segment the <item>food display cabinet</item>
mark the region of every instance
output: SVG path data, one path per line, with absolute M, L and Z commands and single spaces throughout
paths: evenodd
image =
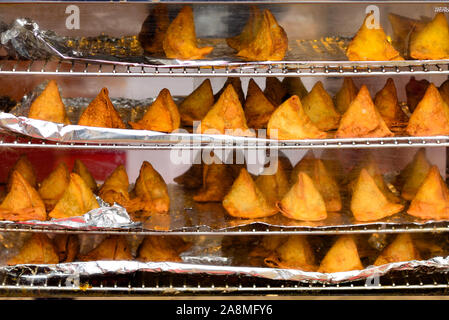
M 449 287 L 449 191 L 447 185 L 449 130 L 449 91 L 446 87 L 449 71 L 449 29 L 446 15 L 448 3 L 429 1 L 331 1 L 135 1 L 106 2 L 96 1 L 13 1 L 0 3 L 0 183 L 0 296 L 64 297 L 210 295 L 445 295 Z M 63 111 L 61 122 L 50 118 Z M 218 131 L 204 132 L 201 126 Z

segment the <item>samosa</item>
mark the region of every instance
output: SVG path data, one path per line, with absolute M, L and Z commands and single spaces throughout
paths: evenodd
M 202 59 L 213 51 L 213 47 L 205 47 L 199 48 L 197 45 L 197 40 L 196 36 L 193 12 L 190 6 L 186 5 L 181 10 L 175 19 L 172 21 L 167 30 L 163 42 L 163 47 L 166 57 L 172 59 L 180 59 L 189 60 Z
M 271 115 L 275 109 L 275 107 L 266 97 L 262 91 L 253 79 L 250 79 L 248 87 L 247 97 L 245 103 L 244 111 L 248 126 L 248 127 L 258 129 L 265 128 Z
M 430 83 L 423 98 L 419 103 L 410 118 L 406 130 L 407 133 L 412 136 L 424 136 L 447 135 L 449 134 L 449 106 L 444 101 L 435 85 L 431 84 Z
M 234 180 L 232 175 L 232 171 L 228 164 L 218 163 L 214 162 L 210 164 L 204 164 L 203 169 L 202 176 L 203 180 L 201 188 L 198 191 L 193 197 L 193 200 L 197 202 L 221 202 L 229 191 L 232 185 Z
M 446 104 L 449 106 L 449 80 L 447 80 L 443 82 L 438 89 L 441 96 Z
M 203 119 L 200 126 L 196 128 L 197 133 L 216 134 L 227 134 L 239 136 L 252 136 L 255 134 L 250 131 L 247 125 L 245 115 L 242 106 L 232 85 L 230 83 L 218 100 Z
M 129 212 L 134 212 L 140 210 L 142 205 L 140 199 L 131 199 L 128 191 L 129 187 L 129 183 L 128 176 L 125 169 L 124 165 L 118 165 L 115 169 L 107 178 L 102 186 L 99 191 L 99 195 L 103 200 L 111 205 L 116 203 L 122 206 Z
M 388 137 L 393 136 L 393 134 L 388 127 L 376 108 L 371 98 L 367 88 L 364 84 L 359 91 L 356 98 L 352 102 L 342 117 L 336 134 L 336 138 L 349 138 Z
M 298 97 L 296 96 L 292 96 L 278 107 L 273 113 L 267 125 L 268 136 L 272 139 L 286 140 L 307 139 L 322 139 L 326 137 L 326 133 L 318 129 L 312 122 L 305 112 L 303 107 Z
M 333 129 L 337 129 L 340 118 L 340 114 L 336 110 L 331 97 L 325 90 L 321 81 L 318 81 L 314 86 L 308 95 L 305 96 L 301 101 L 305 112 L 318 129 L 322 131 L 328 131 Z
M 376 266 L 382 265 L 390 263 L 407 261 L 418 260 L 420 259 L 420 255 L 417 249 L 414 244 L 411 235 L 406 233 L 403 233 L 396 236 L 395 240 L 385 248 L 375 261 L 374 264 Z
M 284 77 L 283 81 L 282 82 L 283 87 L 285 88 L 287 92 L 287 96 L 286 97 L 288 98 L 294 95 L 298 96 L 301 99 L 306 96 L 308 92 L 303 83 L 300 77 Z
M 78 254 L 80 249 L 80 245 L 79 240 L 77 235 L 71 234 L 58 234 L 54 237 L 53 242 L 59 257 L 59 262 L 73 262 Z
M 174 180 L 177 184 L 181 185 L 188 189 L 196 189 L 201 187 L 203 182 L 203 165 L 201 162 L 202 152 L 198 152 L 194 161 L 194 162 L 188 170 L 179 176 L 175 177 Z
M 395 214 L 399 212 L 404 208 L 403 204 L 394 202 L 376 182 L 375 177 L 369 174 L 365 168 L 361 169 L 360 174 L 353 191 L 350 207 L 355 219 L 358 221 L 375 221 Z
M 410 36 L 413 31 L 417 30 L 421 30 L 426 24 L 422 18 L 419 20 L 413 19 L 395 14 L 389 12 L 388 18 L 393 30 L 393 45 L 398 49 L 401 54 L 408 54 L 408 45 Z
M 91 210 L 98 208 L 99 205 L 94 195 L 82 178 L 77 173 L 70 173 L 70 181 L 68 186 L 54 208 L 49 214 L 49 217 L 54 219 L 67 218 L 74 216 L 81 216 Z
M 422 60 L 432 60 L 449 59 L 449 26 L 445 14 L 441 12 L 435 15 L 434 19 L 425 25 L 422 29 L 414 31 L 410 37 L 409 50 L 411 58 Z
M 62 196 L 64 192 L 69 184 L 70 180 L 70 174 L 65 163 L 61 162 L 42 182 L 38 190 L 39 194 L 45 205 L 47 211 L 51 211 Z
M 90 261 L 113 260 L 115 261 L 120 260 L 128 260 L 128 261 L 133 259 L 130 247 L 125 237 L 121 236 L 110 236 L 104 240 L 95 248 L 86 254 L 77 256 L 80 261 Z
M 52 241 L 46 234 L 42 233 L 33 233 L 29 239 L 25 243 L 17 255 L 7 261 L 7 265 L 28 264 L 56 264 L 60 261 L 55 247 Z
M 18 171 L 12 172 L 11 187 L 9 192 L 0 205 L 0 220 L 20 221 L 33 220 L 39 220 L 43 221 L 47 220 L 47 216 L 44 203 L 37 192 Z
M 176 236 L 146 236 L 143 241 L 140 245 L 138 249 L 138 255 L 136 260 L 144 262 L 161 262 L 165 261 L 176 262 L 183 262 L 179 254 L 189 248 L 189 244 L 180 237 Z
M 423 219 L 440 220 L 449 218 L 449 191 L 447 186 L 441 176 L 437 166 L 432 166 L 427 175 L 410 204 L 407 213 L 418 218 Z
M 37 178 L 33 167 L 27 156 L 23 153 L 16 162 L 13 167 L 9 172 L 8 177 L 7 190 L 9 191 L 11 187 L 12 178 L 12 174 L 14 171 L 18 171 L 22 176 L 30 185 L 31 187 L 36 188 L 37 184 Z
M 362 270 L 363 268 L 358 252 L 357 245 L 355 239 L 350 235 L 342 235 L 344 236 L 339 236 L 337 240 L 326 254 L 319 267 L 317 272 L 327 273 L 342 272 L 354 270 Z
M 376 26 L 373 22 L 375 22 L 375 17 L 373 13 L 368 13 L 361 27 L 350 43 L 347 49 L 346 54 L 350 61 L 381 61 L 404 60 L 396 49 L 391 44 L 388 40 L 388 38 L 383 29 L 380 25 Z
M 389 128 L 405 123 L 408 119 L 404 112 L 402 110 L 399 104 L 397 94 L 396 87 L 392 78 L 388 78 L 388 79 L 385 85 L 375 96 L 374 103 L 377 109 L 385 122 Z
M 211 108 L 214 103 L 214 97 L 212 89 L 210 80 L 208 78 L 202 82 L 202 84 L 196 89 L 179 104 L 179 112 L 181 119 L 182 124 L 186 126 L 193 126 L 193 121 L 201 121 Z
M 229 46 L 237 51 L 239 51 L 249 46 L 250 43 L 256 38 L 258 30 L 259 30 L 260 26 L 264 19 L 262 13 L 258 8 L 258 7 L 254 5 L 250 7 L 250 13 L 249 18 L 242 30 L 241 33 L 233 37 L 227 38 L 226 41 Z
M 114 107 L 112 103 L 109 98 L 109 93 L 107 88 L 103 88 L 94 100 L 92 100 L 88 106 L 83 112 L 79 118 L 78 125 L 85 126 L 99 127 L 108 128 L 116 128 L 125 129 L 126 127 L 117 111 Z
M 278 201 L 281 201 L 284 196 L 289 190 L 290 186 L 289 183 L 288 170 L 287 166 L 284 161 L 279 158 L 261 173 L 255 180 L 256 185 L 259 189 L 264 195 L 266 199 L 271 205 L 275 206 Z M 270 168 L 272 165 L 275 169 L 273 170 Z
M 299 172 L 297 181 L 290 189 L 278 204 L 278 207 L 283 215 L 292 219 L 306 221 L 320 221 L 327 218 L 327 214 L 325 201 L 312 180 L 305 172 Z
M 160 53 L 164 52 L 163 47 L 163 41 L 170 22 L 169 18 L 167 4 L 160 3 L 155 5 L 143 23 L 140 31 L 138 35 L 138 39 L 141 45 L 145 52 L 152 53 Z
M 170 205 L 170 198 L 169 198 L 167 185 L 162 177 L 153 167 L 148 161 L 144 161 L 140 169 L 139 175 L 136 181 L 134 189 L 135 194 L 142 201 L 142 210 L 148 213 L 164 213 L 169 211 Z
M 411 163 L 408 164 L 400 174 L 398 179 L 401 183 L 401 196 L 405 199 L 411 201 L 415 196 L 418 190 L 424 181 L 431 167 L 431 165 L 427 159 L 424 148 L 421 148 L 415 155 Z
M 287 90 L 282 83 L 277 77 L 266 77 L 264 93 L 267 99 L 272 103 L 274 107 L 278 107 L 283 101 L 285 96 L 287 95 Z
M 425 79 L 423 79 L 418 81 L 414 78 L 416 77 L 411 77 L 405 88 L 406 90 L 407 101 L 407 105 L 410 111 L 413 112 L 420 101 L 421 101 L 425 94 L 429 85 L 430 85 L 430 82 Z
M 224 198 L 222 202 L 223 206 L 231 216 L 239 218 L 261 218 L 271 216 L 277 213 L 278 211 L 276 207 L 270 204 L 263 194 L 259 189 L 246 169 L 242 168 L 239 175 L 233 184 L 228 194 Z
M 81 177 L 92 192 L 96 193 L 98 187 L 96 182 L 92 175 L 85 165 L 81 160 L 77 159 L 76 159 L 74 163 L 74 166 L 72 171 L 77 174 Z
M 243 91 L 241 82 L 240 77 L 228 77 L 225 82 L 221 89 L 215 94 L 214 95 L 214 100 L 217 101 L 223 93 L 230 83 L 232 85 L 235 91 L 242 106 L 244 105 L 245 101 L 245 95 Z
M 48 82 L 46 88 L 42 92 L 32 103 L 28 114 L 28 118 L 48 121 L 53 122 L 66 124 L 70 124 L 69 120 L 66 113 L 65 106 L 61 98 L 58 87 L 56 81 L 52 80 Z
M 288 49 L 288 40 L 287 35 L 283 28 L 278 24 L 275 18 L 269 10 L 264 10 L 262 20 L 257 26 L 256 35 L 249 44 L 238 51 L 237 55 L 244 58 L 245 60 L 256 61 L 277 61 L 283 59 Z
M 359 90 L 358 89 L 355 85 L 351 77 L 344 77 L 343 84 L 342 86 L 335 96 L 334 99 L 335 106 L 338 111 L 342 114 L 344 114 L 347 110 L 352 102 L 356 97 Z
M 297 269 L 308 271 L 315 271 L 317 268 L 315 260 L 315 256 L 306 236 L 298 236 L 289 236 L 287 241 L 275 249 L 275 251 L 268 257 L 264 261 L 265 264 L 270 267 L 280 268 Z
M 178 129 L 180 127 L 181 117 L 178 109 L 171 95 L 169 90 L 164 88 L 159 94 L 155 101 L 149 106 L 142 119 L 137 122 L 128 122 L 133 129 L 142 130 L 148 130 L 164 132 L 171 132 Z

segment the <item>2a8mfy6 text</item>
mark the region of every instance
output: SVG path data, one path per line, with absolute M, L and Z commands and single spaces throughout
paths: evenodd
M 184 304 L 181 306 L 176 306 L 176 315 L 197 315 L 202 316 L 205 318 L 212 314 L 215 315 L 271 315 L 273 311 L 271 305 L 253 304 L 222 304 L 218 306 L 189 306 Z

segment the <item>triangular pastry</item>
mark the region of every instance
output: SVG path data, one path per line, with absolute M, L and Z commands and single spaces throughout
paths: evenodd
M 266 128 L 269 119 L 275 108 L 271 102 L 267 99 L 262 91 L 253 79 L 250 79 L 248 87 L 247 95 L 244 108 L 245 116 L 247 121 L 248 127 L 256 129 Z
M 31 187 L 36 188 L 37 184 L 37 179 L 36 174 L 32 165 L 28 158 L 25 154 L 22 154 L 16 162 L 10 171 L 9 170 L 8 177 L 7 189 L 9 192 L 11 185 L 12 174 L 14 171 L 18 171 L 22 176 L 30 185 Z
M 188 189 L 196 189 L 201 187 L 203 183 L 203 164 L 198 162 L 194 161 L 189 169 L 181 175 L 174 178 L 174 181 L 178 184 Z M 195 160 L 201 160 L 202 154 L 200 151 L 197 155 Z
M 49 217 L 57 219 L 64 218 L 68 218 L 74 216 L 81 216 L 90 211 L 99 207 L 99 204 L 91 190 L 80 176 L 75 173 L 70 173 L 70 181 L 68 186 L 54 208 L 49 214 Z
M 322 139 L 326 137 L 326 133 L 318 129 L 312 122 L 305 112 L 303 107 L 298 97 L 296 96 L 292 96 L 278 107 L 273 113 L 267 125 L 268 136 L 272 139 L 286 140 L 307 139 Z
M 83 112 L 79 118 L 78 125 L 85 126 L 99 127 L 108 128 L 116 128 L 125 129 L 126 127 L 117 111 L 114 107 L 108 96 L 109 92 L 106 88 L 103 88 L 94 100 L 92 100 L 88 106 Z
M 163 88 L 155 100 L 147 109 L 142 119 L 136 122 L 128 122 L 133 129 L 142 130 L 147 130 L 163 132 L 167 132 L 169 133 L 176 130 L 180 127 L 181 117 L 178 109 L 168 89 Z
M 70 124 L 69 120 L 66 113 L 65 106 L 61 98 L 58 87 L 56 81 L 50 80 L 47 85 L 40 95 L 33 101 L 30 107 L 28 118 L 49 121 L 53 122 L 66 124 Z
M 57 264 L 59 260 L 58 254 L 52 241 L 46 234 L 42 233 L 33 233 L 29 239 L 25 243 L 17 255 L 7 261 L 7 265 L 28 264 Z
M 332 99 L 329 94 L 325 90 L 320 80 L 314 86 L 310 92 L 301 100 L 304 110 L 308 116 L 318 129 L 322 131 L 328 131 L 333 129 L 337 129 L 340 118 L 340 114 L 336 110 L 333 103 Z
M 284 196 L 289 190 L 290 186 L 289 183 L 289 179 L 287 171 L 288 169 L 286 163 L 279 158 L 275 160 L 274 159 L 275 163 L 270 165 L 275 167 L 273 174 L 271 168 L 267 168 L 257 177 L 255 181 L 256 185 L 259 189 L 264 195 L 267 201 L 274 206 L 275 206 L 278 201 L 281 201 Z
M 245 95 L 242 88 L 242 85 L 240 77 L 228 77 L 225 82 L 221 89 L 215 94 L 214 95 L 214 99 L 216 103 L 220 97 L 228 86 L 230 84 L 232 85 L 235 91 L 242 106 L 244 105 L 245 101 Z
M 258 8 L 258 7 L 254 5 L 250 7 L 250 13 L 249 18 L 242 30 L 241 33 L 233 37 L 227 38 L 226 41 L 229 46 L 237 51 L 239 51 L 248 46 L 255 38 L 262 22 L 263 18 L 262 12 Z
M 201 188 L 198 191 L 193 197 L 193 200 L 199 202 L 221 202 L 226 195 L 229 191 L 234 181 L 231 170 L 227 164 L 213 162 L 209 165 L 204 163 L 203 168 L 202 176 L 203 180 Z
M 224 198 L 222 203 L 227 212 L 233 217 L 244 218 L 260 218 L 270 216 L 275 214 L 278 212 L 277 208 L 269 204 L 269 203 L 263 194 L 259 189 L 246 169 L 244 168 L 240 170 L 240 174 L 234 182 L 228 194 Z
M 312 180 L 305 172 L 299 172 L 297 181 L 290 189 L 278 204 L 278 206 L 282 214 L 291 219 L 306 221 L 320 221 L 327 218 L 327 214 L 325 201 Z
M 399 50 L 401 54 L 406 55 L 408 54 L 408 45 L 410 36 L 413 31 L 422 29 L 426 24 L 423 19 L 419 20 L 413 19 L 395 14 L 389 12 L 388 18 L 393 30 L 393 43 L 395 47 Z
M 179 254 L 189 248 L 189 244 L 185 242 L 181 237 L 175 236 L 146 236 L 143 241 L 140 245 L 138 249 L 138 256 L 136 260 L 144 262 L 162 262 L 166 261 L 175 262 L 183 262 Z
M 138 39 L 141 45 L 145 52 L 152 53 L 163 53 L 163 41 L 170 22 L 169 18 L 167 5 L 163 3 L 157 3 L 154 7 L 143 23 L 140 31 L 138 35 Z
M 110 236 L 104 240 L 95 248 L 86 254 L 78 256 L 79 261 L 92 261 L 111 260 L 115 261 L 120 260 L 127 260 L 129 261 L 133 259 L 131 252 L 131 249 L 125 237 L 121 236 Z
M 175 19 L 171 23 L 168 28 L 163 42 L 163 47 L 166 57 L 172 59 L 180 59 L 189 60 L 202 59 L 207 55 L 212 52 L 213 47 L 205 47 L 199 48 L 197 45 L 197 40 L 196 36 L 193 12 L 190 6 L 186 5 L 181 10 Z
M 404 112 L 402 110 L 399 104 L 396 88 L 393 79 L 389 78 L 386 83 L 384 87 L 375 95 L 374 103 L 377 109 L 385 122 L 389 128 L 405 123 L 408 119 Z
M 356 98 L 352 102 L 342 117 L 336 134 L 336 138 L 359 138 L 378 137 L 376 138 L 393 136 L 393 133 L 389 129 L 376 108 L 371 98 L 367 88 L 364 84 L 359 91 Z
M 62 196 L 64 192 L 68 186 L 70 181 L 70 173 L 65 163 L 61 162 L 42 182 L 38 190 L 39 194 L 45 205 L 47 211 L 51 211 Z
M 410 37 L 409 51 L 412 58 L 422 60 L 432 60 L 449 59 L 449 26 L 445 14 L 441 12 L 435 15 L 434 19 L 421 29 L 413 32 Z
M 406 233 L 404 233 L 396 236 L 395 240 L 385 248 L 377 258 L 374 263 L 375 267 L 376 266 L 382 265 L 390 263 L 407 261 L 418 260 L 420 259 L 420 255 L 417 249 L 414 244 L 411 235 Z
M 265 258 L 264 262 L 267 266 L 272 267 L 279 268 L 298 269 L 306 271 L 316 271 L 317 267 L 316 265 L 314 253 L 308 241 L 306 236 L 289 236 L 288 240 L 275 249 L 275 251 L 269 257 Z
M 317 272 L 327 273 L 342 272 L 354 270 L 362 270 L 363 268 L 358 252 L 357 245 L 352 235 L 342 235 L 344 236 L 339 236 L 337 240 L 326 254 L 319 267 Z
M 74 163 L 74 166 L 72 172 L 73 172 L 77 174 L 81 177 L 92 192 L 96 193 L 98 187 L 96 182 L 92 175 L 88 169 L 82 161 L 78 159 L 76 159 Z
M 342 114 L 344 114 L 347 110 L 352 102 L 356 97 L 359 90 L 358 89 L 355 85 L 351 77 L 344 77 L 343 83 L 342 86 L 335 96 L 334 99 L 335 106 L 338 111 Z
M 63 263 L 71 262 L 75 261 L 76 257 L 78 254 L 80 249 L 80 245 L 78 237 L 76 234 L 58 234 L 53 238 L 53 242 L 59 257 L 59 262 L 65 262 Z
M 421 148 L 415 155 L 411 163 L 408 164 L 400 174 L 398 178 L 402 185 L 401 188 L 401 196 L 405 199 L 411 201 L 415 196 L 418 190 L 422 184 L 426 177 L 431 167 L 431 165 L 427 159 L 424 148 Z
M 266 77 L 264 93 L 266 97 L 273 105 L 275 107 L 279 106 L 283 101 L 285 96 L 287 95 L 287 90 L 282 83 L 277 77 Z
M 419 103 L 410 118 L 406 130 L 407 133 L 412 136 L 426 136 L 445 135 L 449 135 L 449 106 L 445 103 L 436 87 L 430 83 L 423 98 Z
M 413 112 L 420 101 L 421 101 L 425 94 L 429 85 L 430 85 L 430 82 L 425 79 L 423 79 L 418 81 L 414 78 L 416 77 L 411 77 L 405 88 L 406 90 L 407 101 L 407 105 L 411 113 L 412 112 Z
M 179 112 L 181 119 L 182 124 L 186 126 L 193 126 L 193 121 L 201 121 L 211 108 L 214 103 L 214 97 L 212 89 L 210 80 L 208 78 L 202 82 L 200 86 L 196 89 L 179 104 Z
M 300 77 L 285 77 L 282 82 L 283 87 L 287 90 L 287 96 L 288 98 L 294 95 L 298 96 L 301 99 L 306 96 L 308 92 L 303 83 Z
M 449 80 L 447 80 L 443 82 L 438 89 L 441 96 L 447 105 L 449 106 Z

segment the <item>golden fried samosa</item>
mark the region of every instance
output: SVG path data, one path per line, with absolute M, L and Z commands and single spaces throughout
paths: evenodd
M 443 82 L 438 89 L 441 96 L 447 105 L 449 106 L 449 80 L 447 80 Z
M 249 18 L 247 22 L 243 28 L 241 33 L 236 36 L 226 39 L 226 41 L 229 46 L 237 51 L 239 51 L 248 46 L 255 38 L 262 22 L 263 22 L 263 16 L 261 12 L 258 7 L 254 5 L 250 7 L 250 13 Z
M 181 117 L 178 108 L 173 100 L 169 90 L 164 88 L 159 94 L 155 101 L 149 106 L 142 119 L 137 122 L 128 122 L 133 129 L 142 130 L 149 130 L 169 133 L 180 128 Z
M 167 30 L 163 42 L 163 48 L 167 58 L 190 60 L 200 59 L 212 52 L 213 47 L 205 47 L 199 48 L 197 45 L 197 40 L 196 36 L 193 12 L 190 6 L 186 5 L 181 10 L 175 19 L 172 21 Z
M 355 270 L 362 270 L 363 268 L 358 252 L 357 245 L 353 236 L 349 235 L 342 235 L 344 236 L 339 236 L 337 240 L 326 254 L 321 263 L 318 269 L 318 272 L 327 273 L 341 272 Z
M 396 87 L 392 78 L 388 78 L 388 79 L 385 85 L 375 96 L 374 103 L 377 109 L 385 122 L 389 128 L 405 123 L 408 119 L 407 117 L 400 107 L 397 95 Z
M 432 60 L 449 59 L 449 26 L 445 14 L 440 12 L 436 14 L 433 20 L 426 24 L 426 26 L 419 30 L 414 31 L 410 37 L 409 50 L 411 58 L 422 60 Z
M 426 24 L 423 19 L 419 20 L 413 19 L 395 14 L 389 12 L 388 18 L 392 27 L 393 33 L 393 44 L 398 50 L 401 54 L 406 55 L 408 54 L 408 48 L 409 38 L 411 34 L 414 30 L 419 30 L 423 28 Z
M 236 93 L 232 85 L 230 83 L 218 100 L 203 119 L 202 118 L 201 125 L 196 129 L 197 133 L 216 134 L 225 134 L 241 136 L 252 136 L 255 134 L 250 131 L 247 125 L 244 111 Z
M 65 163 L 61 162 L 42 182 L 38 190 L 39 194 L 45 205 L 47 211 L 51 211 L 62 196 L 64 192 L 68 186 L 70 181 L 70 174 Z
M 317 268 L 315 260 L 315 256 L 306 236 L 289 236 L 288 240 L 275 249 L 273 253 L 264 260 L 265 264 L 270 267 L 280 268 L 297 269 L 308 271 L 316 271 Z
M 164 52 L 163 47 L 163 41 L 170 22 L 169 18 L 167 4 L 160 3 L 155 5 L 143 23 L 142 27 L 138 35 L 138 39 L 141 45 L 145 52 L 152 53 L 160 53 Z
M 325 90 L 321 81 L 318 81 L 314 86 L 310 92 L 301 100 L 304 110 L 308 116 L 318 129 L 322 131 L 328 131 L 333 129 L 337 129 L 340 118 L 340 114 L 336 110 L 331 97 Z
M 347 49 L 346 54 L 350 61 L 381 61 L 404 60 L 388 40 L 387 36 L 381 26 L 377 26 L 373 23 L 375 18 L 373 13 L 368 13 L 361 27 L 350 43 Z
M 410 118 L 406 130 L 407 133 L 412 136 L 424 136 L 447 135 L 449 134 L 449 106 L 445 103 L 436 87 L 430 83 L 423 98 L 419 103 Z
M 287 98 L 288 98 L 294 95 L 298 96 L 301 99 L 306 96 L 308 92 L 303 83 L 300 77 L 284 77 L 284 78 L 282 82 L 283 87 L 286 89 L 287 93 Z
M 201 187 L 203 183 L 203 164 L 201 164 L 193 163 L 189 169 L 185 172 L 179 176 L 174 178 L 174 181 L 178 184 L 183 186 L 188 189 L 196 189 Z M 201 157 L 201 151 L 198 155 Z
M 441 176 L 437 166 L 432 166 L 423 182 L 418 190 L 409 207 L 407 213 L 418 218 L 423 219 L 440 220 L 449 218 L 449 191 L 447 186 Z
M 125 129 L 126 127 L 117 111 L 114 107 L 108 96 L 109 93 L 107 88 L 103 88 L 94 100 L 92 100 L 88 106 L 83 112 L 79 118 L 78 125 L 85 126 L 99 127 L 108 128 L 116 128 Z
M 223 93 L 230 83 L 232 85 L 235 91 L 242 106 L 244 105 L 245 101 L 245 95 L 243 91 L 241 82 L 240 77 L 228 77 L 225 82 L 221 89 L 215 94 L 214 95 L 214 100 L 217 101 Z
M 37 180 L 35 172 L 33 167 L 27 156 L 23 153 L 16 162 L 13 167 L 9 172 L 8 177 L 7 190 L 9 191 L 11 187 L 12 178 L 12 174 L 14 171 L 18 171 L 22 176 L 30 185 L 31 187 L 36 188 L 37 184 Z
M 136 195 L 142 202 L 142 210 L 148 213 L 163 213 L 168 212 L 170 205 L 170 198 L 169 198 L 167 185 L 162 177 L 153 167 L 148 161 L 144 161 L 140 169 L 140 172 L 135 184 L 134 191 Z
M 17 170 L 12 173 L 11 186 L 10 190 L 0 205 L 0 220 L 20 221 L 33 220 L 39 220 L 43 221 L 47 220 L 47 216 L 44 203 L 37 192 Z
M 211 108 L 214 103 L 214 97 L 210 81 L 211 80 L 207 79 L 202 82 L 202 84 L 196 89 L 179 104 L 179 112 L 181 119 L 182 124 L 186 126 L 193 126 L 193 121 L 201 121 Z
M 299 172 L 305 172 L 313 181 L 315 186 L 323 198 L 326 206 L 326 211 L 331 212 L 341 211 L 342 204 L 339 187 L 335 179 L 325 166 L 322 160 L 308 157 L 304 157 L 294 168 L 290 180 L 293 184 L 297 182 Z
M 278 201 L 281 201 L 284 196 L 289 190 L 290 186 L 289 183 L 289 179 L 285 162 L 278 157 L 272 165 L 275 169 L 267 168 L 257 177 L 255 181 L 256 185 L 259 189 L 264 195 L 266 199 L 271 205 L 275 206 Z
M 327 214 L 325 201 L 312 180 L 305 172 L 299 172 L 297 181 L 278 204 L 278 206 L 282 214 L 291 219 L 306 221 L 320 221 L 327 218 Z
M 356 97 L 359 90 L 358 89 L 355 85 L 351 77 L 344 77 L 343 85 L 342 86 L 335 96 L 334 99 L 335 106 L 338 111 L 342 114 L 344 114 L 347 110 L 352 102 Z
M 365 168 L 361 169 L 360 174 L 353 191 L 350 207 L 355 219 L 358 221 L 375 221 L 395 214 L 399 212 L 404 208 L 403 204 L 393 202 L 384 191 L 376 182 L 375 178 L 369 174 Z
M 409 81 L 406 85 L 406 87 L 407 105 L 410 111 L 413 112 L 420 101 L 421 101 L 425 94 L 429 85 L 430 85 L 430 82 L 425 79 L 423 79 L 418 81 L 414 78 L 416 77 L 411 77 Z
M 113 260 L 115 261 L 120 260 L 128 260 L 128 261 L 133 259 L 131 252 L 131 250 L 125 237 L 121 236 L 110 236 L 104 240 L 95 248 L 86 254 L 77 256 L 80 261 L 90 261 Z
M 65 106 L 61 98 L 58 87 L 57 82 L 51 79 L 44 90 L 32 103 L 29 111 L 28 118 L 49 121 L 53 122 L 66 124 L 70 124 L 69 120 L 66 113 Z
M 277 77 L 266 77 L 264 93 L 267 99 L 272 103 L 274 107 L 278 107 L 283 101 L 284 98 L 287 94 L 287 90 L 282 83 Z
M 270 204 L 263 194 L 259 189 L 246 169 L 242 168 L 239 175 L 233 184 L 228 194 L 224 198 L 222 203 L 227 212 L 233 217 L 242 218 L 260 218 L 270 216 L 276 214 L 278 211 L 276 207 Z
M 272 139 L 286 140 L 307 139 L 322 139 L 326 137 L 326 133 L 318 129 L 312 122 L 305 112 L 303 107 L 298 97 L 296 96 L 292 96 L 278 107 L 273 113 L 267 125 L 268 136 Z
M 244 110 L 247 121 L 248 127 L 256 129 L 266 128 L 266 126 L 271 115 L 275 109 L 275 107 L 266 97 L 262 91 L 253 79 L 250 79 L 248 87 L 247 97 L 245 102 L 245 106 Z
M 426 177 L 431 167 L 431 165 L 427 159 L 424 148 L 421 148 L 415 155 L 411 163 L 408 164 L 400 174 L 398 179 L 402 182 L 401 195 L 405 199 L 411 201 L 415 196 L 418 190 L 422 184 Z
M 367 88 L 364 84 L 359 91 L 356 98 L 352 102 L 347 110 L 342 116 L 336 135 L 337 138 L 388 137 L 393 136 L 393 134 L 388 127 L 376 108 L 371 98 Z
M 175 236 L 146 236 L 143 241 L 140 245 L 138 249 L 138 256 L 136 259 L 143 262 L 161 262 L 165 261 L 178 262 L 183 262 L 179 254 L 189 248 L 189 244 L 184 241 L 181 237 Z
M 258 61 L 277 61 L 283 59 L 288 49 L 288 40 L 287 35 L 283 28 L 278 24 L 275 18 L 269 10 L 264 10 L 262 20 L 258 26 L 255 36 L 249 44 L 238 51 L 237 55 L 244 58 L 245 60 Z
M 57 264 L 59 260 L 57 252 L 52 241 L 46 234 L 42 233 L 33 233 L 31 237 L 27 240 L 17 255 L 7 261 L 7 265 L 28 264 Z
M 420 255 L 414 244 L 411 235 L 406 233 L 403 233 L 396 236 L 395 240 L 385 248 L 377 258 L 374 263 L 375 267 L 376 266 L 382 265 L 390 263 L 407 261 L 418 260 L 420 259 Z
M 96 182 L 92 175 L 85 165 L 81 160 L 77 159 L 76 159 L 74 163 L 74 166 L 72 172 L 76 173 L 77 174 L 81 177 L 92 192 L 96 193 L 98 187 Z
M 77 235 L 71 234 L 73 235 L 67 234 L 59 234 L 54 237 L 53 242 L 59 257 L 59 262 L 73 262 L 78 254 L 79 253 L 80 245 Z
M 201 188 L 198 191 L 193 197 L 193 200 L 199 202 L 221 202 L 229 191 L 234 181 L 230 167 L 226 164 L 214 162 L 210 164 L 204 164 L 203 169 L 202 176 L 203 180 Z
M 70 173 L 70 181 L 68 186 L 54 208 L 49 214 L 49 217 L 54 219 L 67 218 L 74 216 L 81 216 L 91 210 L 98 208 L 99 205 L 94 195 L 83 179 L 77 173 Z

